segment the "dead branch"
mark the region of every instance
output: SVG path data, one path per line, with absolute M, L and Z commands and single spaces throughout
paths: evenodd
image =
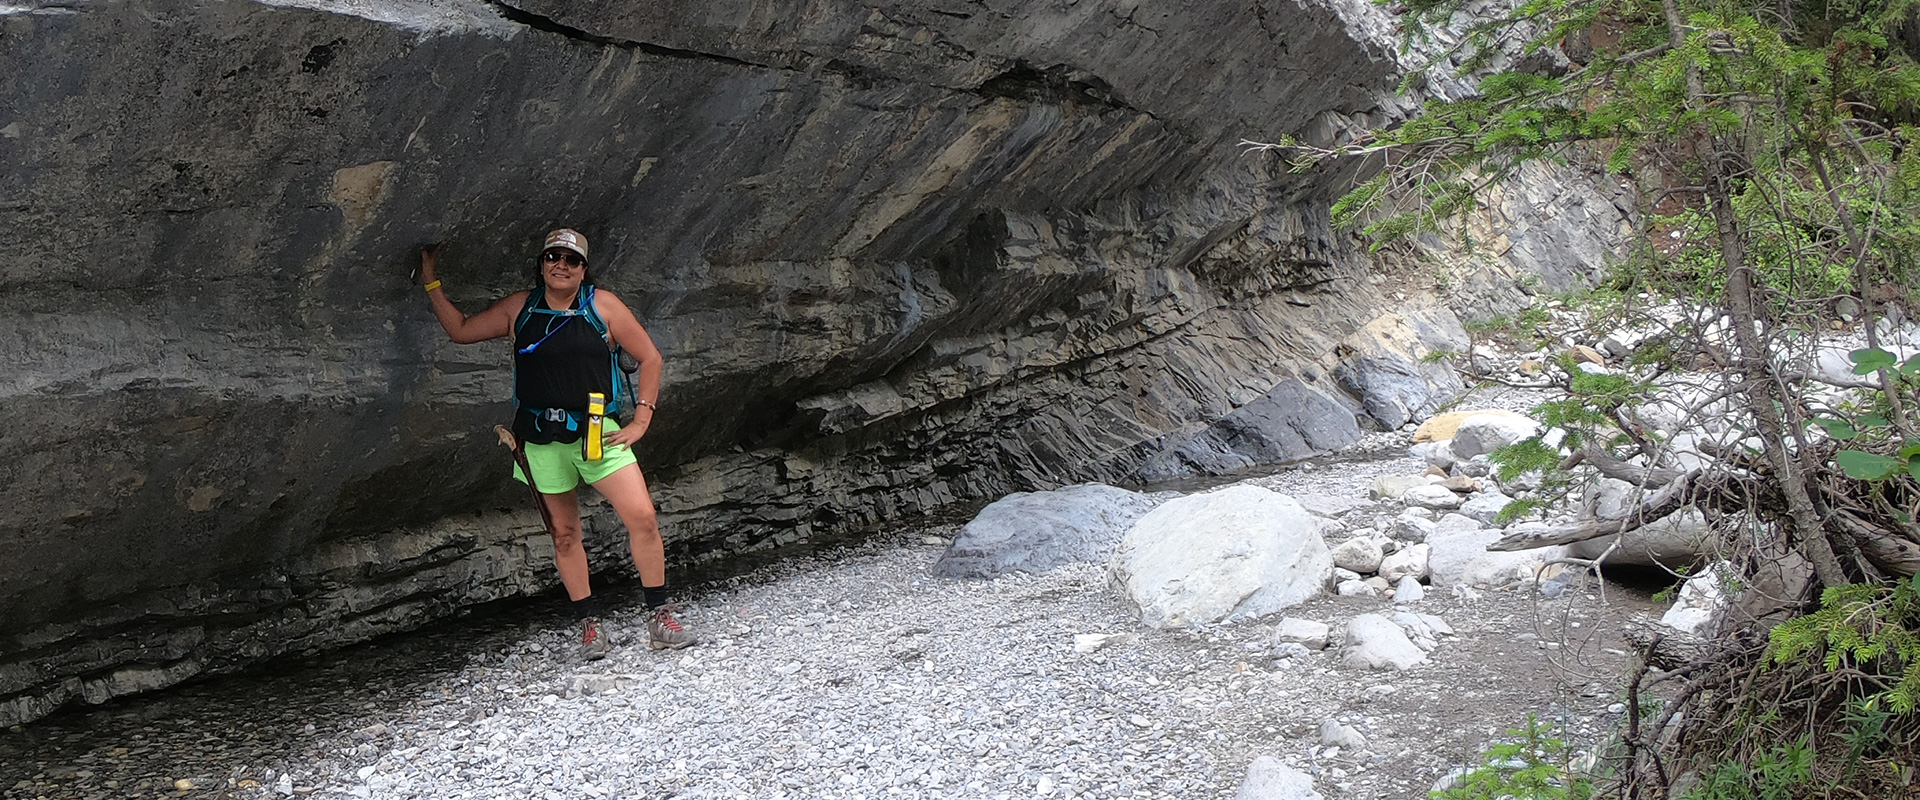
M 1685 506 L 1687 491 L 1692 485 L 1695 473 L 1688 472 L 1669 483 L 1621 519 L 1591 519 L 1538 531 L 1512 531 L 1486 548 L 1490 551 L 1517 551 L 1584 541 L 1608 535 L 1628 533 L 1675 513 Z

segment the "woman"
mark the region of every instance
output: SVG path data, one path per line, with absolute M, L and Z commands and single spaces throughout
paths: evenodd
M 662 371 L 662 357 L 630 309 L 613 292 L 594 289 L 588 267 L 588 240 L 576 231 L 561 228 L 548 234 L 539 261 L 536 289 L 513 293 L 477 315 L 466 316 L 446 297 L 436 276 L 437 252 L 433 246 L 422 250 L 420 273 L 435 315 L 453 342 L 465 344 L 512 336 L 515 350 L 515 414 L 512 428 L 532 474 L 515 467 L 515 477 L 535 487 L 549 514 L 557 567 L 582 628 L 581 657 L 591 660 L 603 657 L 610 649 L 589 584 L 589 566 L 582 542 L 576 489 L 583 479 L 609 500 L 629 532 L 631 554 L 640 575 L 649 613 L 648 632 L 652 649 L 683 648 L 696 641 L 679 623 L 667 601 L 663 545 L 650 494 L 630 447 L 646 433 L 654 415 Z M 600 458 L 589 461 L 581 440 L 587 434 L 588 392 L 599 392 L 611 406 L 615 399 L 614 345 L 640 361 L 633 423 L 622 428 L 607 414 Z

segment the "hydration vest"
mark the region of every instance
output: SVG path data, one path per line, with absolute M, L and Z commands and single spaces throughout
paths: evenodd
M 631 373 L 638 369 L 638 361 L 608 338 L 608 325 L 593 307 L 595 288 L 591 283 L 582 286 L 576 303 L 579 307 L 559 310 L 540 307 L 545 289 L 536 288 L 528 293 L 526 301 L 513 326 L 513 340 L 517 341 L 522 328 L 537 314 L 548 318 L 547 333 L 532 344 L 517 349 L 517 354 L 525 355 L 533 352 L 575 318 L 584 318 L 612 351 L 609 360 L 611 395 L 608 399 L 608 414 L 617 418 L 631 414 L 637 405 Z M 563 424 L 568 431 L 578 430 L 584 421 L 581 413 L 564 409 L 526 409 L 540 419 Z M 516 358 L 513 401 L 517 410 L 522 406 L 518 396 L 519 370 Z M 555 325 L 554 317 L 562 318 Z

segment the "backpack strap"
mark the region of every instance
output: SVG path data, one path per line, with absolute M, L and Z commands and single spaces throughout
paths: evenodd
M 610 339 L 608 326 L 594 305 L 596 289 L 593 284 L 585 284 L 577 301 L 578 308 L 557 310 L 540 307 L 541 291 L 538 287 L 530 291 L 513 327 L 514 339 L 518 339 L 520 331 L 535 314 L 562 318 L 561 327 L 575 317 L 584 317 L 611 349 L 610 384 L 613 390 L 611 400 L 618 404 L 624 392 L 626 402 L 623 409 L 629 414 L 638 406 L 632 379 L 620 368 L 624 351 Z M 530 353 L 558 331 L 560 327 L 553 327 L 539 341 L 517 350 L 518 354 Z M 516 360 L 512 401 L 516 409 L 520 406 L 517 396 L 518 377 Z M 575 429 L 574 421 L 568 420 L 567 430 Z M 617 410 L 612 416 L 619 417 Z

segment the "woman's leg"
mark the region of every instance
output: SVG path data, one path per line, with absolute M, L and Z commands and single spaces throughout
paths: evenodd
M 631 555 L 640 575 L 643 587 L 662 587 L 666 581 L 663 543 L 656 517 L 655 508 L 639 466 L 629 465 L 591 485 L 607 498 L 628 530 Z M 574 515 L 577 530 L 578 513 L 576 508 Z
M 547 506 L 553 525 L 552 535 L 557 569 L 571 599 L 577 602 L 591 596 L 588 560 L 582 543 L 582 523 L 575 489 L 561 494 L 542 494 L 541 499 Z

